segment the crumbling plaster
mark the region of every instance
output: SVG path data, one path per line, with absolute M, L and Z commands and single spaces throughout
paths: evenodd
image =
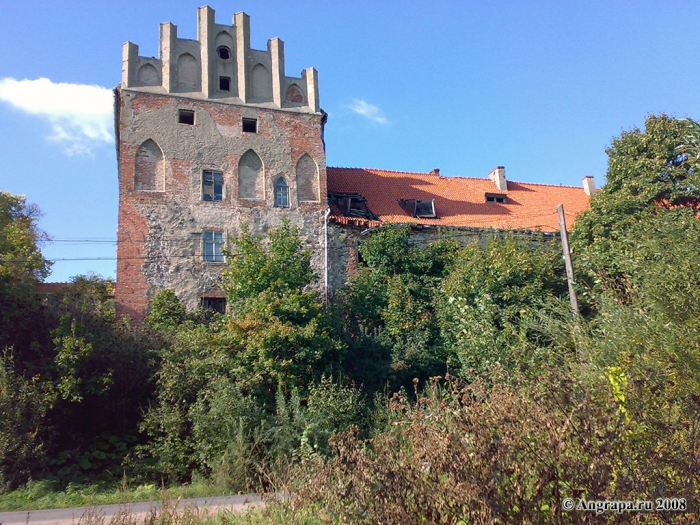
M 325 154 L 321 137 L 322 115 L 225 104 L 121 89 L 119 93 L 120 217 L 121 278 L 132 283 L 137 296 L 141 287 L 145 288 L 145 297 L 139 297 L 134 310 L 139 311 L 154 290 L 172 288 L 188 308 L 200 306 L 202 294 L 220 290 L 219 279 L 223 264 L 204 262 L 202 255 L 202 231 L 207 230 L 223 231 L 228 249 L 234 249 L 230 241 L 240 234 L 242 223 L 248 223 L 252 233 L 262 233 L 280 226 L 285 218 L 300 229 L 304 245 L 311 250 L 313 269 L 319 277 L 316 286 L 321 287 L 324 264 L 323 216 L 326 209 Z M 135 154 L 141 144 L 151 139 L 161 148 L 165 162 L 165 182 L 163 191 L 139 191 L 134 188 Z M 263 162 L 265 199 L 238 199 L 238 168 L 241 155 L 252 149 Z M 321 174 L 321 198 L 316 202 L 298 202 L 295 172 L 297 163 L 305 154 L 312 158 Z M 224 189 L 222 201 L 202 201 L 202 173 L 206 168 L 223 172 Z M 289 186 L 290 208 L 274 207 L 274 180 L 283 175 Z M 195 125 L 177 123 L 179 109 L 195 111 Z M 257 119 L 257 133 L 242 132 L 242 117 Z M 139 275 L 126 276 L 123 268 L 129 264 L 132 273 L 138 272 L 133 260 L 140 261 Z M 127 219 L 134 214 L 145 219 L 145 223 Z

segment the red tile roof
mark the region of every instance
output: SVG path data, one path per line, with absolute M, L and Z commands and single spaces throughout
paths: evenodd
M 75 287 L 74 283 L 58 282 L 54 282 L 48 283 L 44 282 L 36 283 L 36 292 L 44 294 L 51 294 L 60 292 L 66 290 L 70 290 Z
M 486 194 L 502 194 L 489 178 L 445 177 L 435 173 L 416 173 L 369 169 L 328 167 L 327 171 L 328 192 L 358 194 L 365 198 L 367 206 L 382 222 L 484 228 L 554 231 L 559 229 L 556 207 L 560 203 L 564 204 L 568 228 L 572 225 L 576 215 L 588 208 L 589 198 L 581 187 L 560 186 L 508 181 L 507 200 L 505 204 L 486 202 Z M 435 200 L 436 218 L 415 218 L 406 206 L 401 206 L 400 199 Z M 379 225 L 377 221 L 345 216 L 337 206 L 331 206 L 331 218 L 337 222 L 373 226 Z

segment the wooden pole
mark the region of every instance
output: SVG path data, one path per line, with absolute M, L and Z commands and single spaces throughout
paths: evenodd
M 563 204 L 559 204 L 557 208 L 563 249 L 563 255 L 565 263 L 571 306 L 572 310 L 575 315 L 578 315 L 579 311 L 578 299 L 574 287 L 574 274 L 569 245 Z

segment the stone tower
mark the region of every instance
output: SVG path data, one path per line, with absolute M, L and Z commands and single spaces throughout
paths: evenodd
M 319 105 L 317 71 L 312 68 L 304 70 L 299 78 L 286 76 L 284 64 L 284 44 L 278 37 L 268 41 L 267 50 L 250 49 L 250 18 L 244 13 L 234 14 L 232 26 L 216 24 L 213 10 L 206 6 L 198 9 L 198 39 L 189 40 L 177 38 L 177 27 L 170 23 L 160 24 L 160 58 L 139 57 L 138 46 L 130 42 L 124 44 L 122 82 L 115 90 L 115 113 L 119 187 L 119 209 L 116 300 L 118 313 L 139 321 L 147 313 L 150 294 L 160 289 L 173 289 L 188 308 L 203 306 L 221 309 L 224 305 L 218 277 L 225 264 L 224 251 L 246 222 L 254 234 L 279 226 L 285 217 L 300 228 L 318 274 L 322 274 L 324 251 L 324 215 L 327 208 L 326 160 L 323 139 L 325 116 Z

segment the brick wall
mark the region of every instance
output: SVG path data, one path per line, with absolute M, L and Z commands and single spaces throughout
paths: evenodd
M 280 225 L 285 218 L 300 228 L 306 246 L 312 250 L 312 261 L 318 274 L 323 276 L 323 215 L 326 208 L 326 175 L 325 152 L 322 140 L 322 115 L 304 108 L 283 110 L 149 93 L 137 90 L 118 89 L 117 121 L 118 125 L 119 213 L 116 301 L 118 314 L 141 320 L 147 312 L 150 295 L 159 289 L 172 288 L 189 309 L 198 306 L 202 296 L 219 291 L 218 278 L 224 265 L 205 262 L 202 257 L 202 231 L 209 229 L 224 232 L 228 243 L 239 233 L 245 221 L 253 233 L 262 233 Z M 264 198 L 258 200 L 238 198 L 238 172 L 240 159 L 251 148 L 260 158 L 263 165 Z M 295 171 L 298 161 L 306 154 L 318 165 L 320 201 L 316 202 L 299 202 Z M 201 178 L 204 169 L 222 171 L 224 179 L 224 199 L 218 202 L 202 201 Z M 289 186 L 290 208 L 274 208 L 274 181 L 283 175 Z M 152 142 L 156 143 L 163 156 L 162 167 L 143 154 L 137 159 L 138 148 L 145 143 L 153 151 Z M 156 182 L 155 190 L 135 189 L 155 187 L 145 184 L 141 164 L 149 170 L 161 170 L 163 183 Z M 195 112 L 194 126 L 177 122 L 180 108 Z M 243 117 L 257 119 L 257 133 L 242 132 Z

